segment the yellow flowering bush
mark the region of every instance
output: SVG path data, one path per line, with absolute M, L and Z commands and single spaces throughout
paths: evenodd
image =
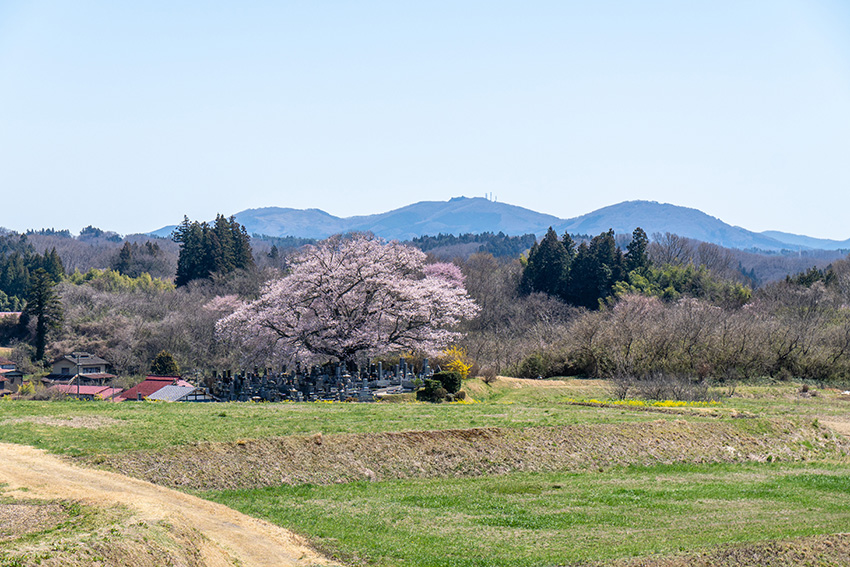
M 456 345 L 452 345 L 441 352 L 439 360 L 443 370 L 459 373 L 463 380 L 468 377 L 473 364 L 469 357 L 467 350 L 464 348 Z

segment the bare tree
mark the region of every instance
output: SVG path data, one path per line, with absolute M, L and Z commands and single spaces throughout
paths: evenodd
M 649 248 L 649 254 L 653 264 L 661 266 L 668 264 L 676 264 L 674 265 L 686 264 L 693 261 L 694 255 L 694 242 L 690 239 L 666 231 L 664 234 L 656 233 L 652 234 L 652 241 Z

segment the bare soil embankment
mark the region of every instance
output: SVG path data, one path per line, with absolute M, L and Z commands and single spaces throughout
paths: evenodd
M 828 457 L 845 458 L 850 452 L 850 441 L 818 425 L 803 426 L 780 420 L 749 420 L 696 422 L 659 420 L 647 423 L 581 425 L 517 429 L 487 428 L 462 430 L 299 436 L 224 443 L 203 443 L 160 451 L 90 457 L 88 462 L 166 486 L 205 490 L 242 488 L 307 483 L 319 484 L 371 480 L 500 474 L 515 471 L 547 471 L 595 469 L 621 465 L 640 464 L 807 460 Z
M 697 555 L 635 559 L 616 563 L 614 567 L 798 567 L 802 566 L 821 567 L 837 567 L 850 565 L 850 534 L 837 534 L 778 541 L 772 541 L 721 547 L 703 552 Z
M 174 564 L 224 566 L 290 566 L 327 565 L 328 561 L 307 546 L 303 539 L 277 526 L 252 518 L 221 505 L 137 479 L 105 471 L 82 468 L 32 447 L 0 443 L 0 482 L 4 495 L 18 500 L 33 499 L 80 502 L 102 509 L 127 508 L 137 523 L 158 526 L 174 538 L 183 553 L 172 554 L 164 550 L 159 558 L 154 555 L 152 565 Z M 146 550 L 128 548 L 126 559 L 117 558 L 115 562 L 93 561 L 88 564 L 133 565 L 148 555 Z M 32 522 L 44 522 L 45 510 L 31 509 L 35 517 L 26 519 L 24 509 L 10 509 L 6 513 L 19 515 L 15 520 L 24 528 Z M 37 561 L 43 565 L 62 565 L 64 560 L 79 560 L 78 554 L 54 554 Z M 147 531 L 137 534 L 139 541 L 147 541 L 151 534 Z M 76 539 L 67 543 L 69 551 L 80 542 Z M 102 539 L 96 537 L 93 546 L 104 545 Z M 114 547 L 123 545 L 119 541 Z

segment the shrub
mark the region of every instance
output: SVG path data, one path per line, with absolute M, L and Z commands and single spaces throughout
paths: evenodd
M 439 381 L 442 387 L 449 393 L 454 394 L 460 390 L 462 383 L 462 379 L 461 374 L 451 371 L 442 371 L 434 374 L 432 379 Z
M 552 352 L 536 352 L 523 359 L 513 370 L 513 375 L 522 378 L 547 378 L 580 373 L 568 366 L 563 356 Z
M 492 367 L 487 367 L 481 370 L 480 376 L 482 380 L 485 384 L 492 384 L 496 380 L 497 374 L 496 370 Z
M 27 381 L 22 383 L 17 392 L 18 397 L 31 397 L 35 395 L 36 391 L 36 387 L 32 381 Z
M 425 382 L 424 388 L 417 391 L 416 396 L 418 401 L 425 401 L 437 403 L 442 402 L 448 393 L 439 380 L 435 379 L 426 379 Z
M 468 377 L 475 363 L 470 360 L 467 350 L 465 348 L 457 346 L 451 346 L 443 351 L 438 359 L 442 367 L 451 372 L 457 372 L 463 380 Z

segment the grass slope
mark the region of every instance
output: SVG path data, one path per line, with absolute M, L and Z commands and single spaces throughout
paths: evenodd
M 574 406 L 561 402 L 567 394 L 575 394 L 575 390 L 569 388 L 548 390 L 541 400 L 523 400 L 510 388 L 505 393 L 485 387 L 493 399 L 483 403 L 461 404 L 397 403 L 359 404 L 349 403 L 301 403 L 259 404 L 249 403 L 193 404 L 144 403 L 130 402 L 119 403 L 68 401 L 52 402 L 0 400 L 0 441 L 28 444 L 70 456 L 84 456 L 158 450 L 201 442 L 233 442 L 244 439 L 262 439 L 303 434 L 333 434 L 444 430 L 489 427 L 518 428 L 596 423 L 644 422 L 658 419 L 658 415 Z
M 629 464 L 648 465 L 681 462 L 809 461 L 845 458 L 850 451 L 850 443 L 828 429 L 811 425 L 800 428 L 792 421 L 769 419 L 718 419 L 707 422 L 661 419 L 645 423 L 586 424 L 563 427 L 497 428 L 416 432 L 299 436 L 228 443 L 206 443 L 155 451 L 100 456 L 90 460 L 116 471 L 170 487 L 202 489 L 250 488 L 286 484 L 327 484 L 368 480 L 453 477 L 501 474 L 516 471 L 562 471 L 596 469 Z
M 743 387 L 716 407 L 660 408 L 576 405 L 569 401 L 608 398 L 607 385 L 590 380 L 536 381 L 501 379 L 491 386 L 472 380 L 463 386 L 479 403 L 460 405 L 406 403 L 352 404 L 190 404 L 0 401 L 0 441 L 30 444 L 90 462 L 97 462 L 163 483 L 198 489 L 236 487 L 240 490 L 208 491 L 202 495 L 300 532 L 320 546 L 352 564 L 485 566 L 620 563 L 636 566 L 774 564 L 850 565 L 842 550 L 850 549 L 850 539 L 835 534 L 850 531 L 850 466 L 845 443 L 833 433 L 850 424 L 850 396 L 835 391 L 801 392 L 796 384 Z M 291 481 L 295 485 L 246 488 Z
M 306 533 L 322 548 L 340 558 L 380 566 L 400 565 L 462 567 L 531 566 L 612 560 L 626 557 L 668 554 L 722 544 L 834 533 L 850 527 L 850 466 L 811 466 L 767 464 L 688 465 L 622 468 L 601 472 L 534 474 L 524 473 L 480 478 L 349 483 L 329 486 L 308 485 L 210 493 L 206 495 L 244 512 Z
M 131 567 L 155 567 L 163 565 L 198 567 L 205 565 L 201 553 L 202 537 L 191 531 L 181 530 L 162 523 L 150 524 L 122 509 L 107 509 L 85 506 L 69 501 L 18 500 L 0 496 L 0 567 L 40 566 L 45 567 L 80 567 L 93 565 Z

